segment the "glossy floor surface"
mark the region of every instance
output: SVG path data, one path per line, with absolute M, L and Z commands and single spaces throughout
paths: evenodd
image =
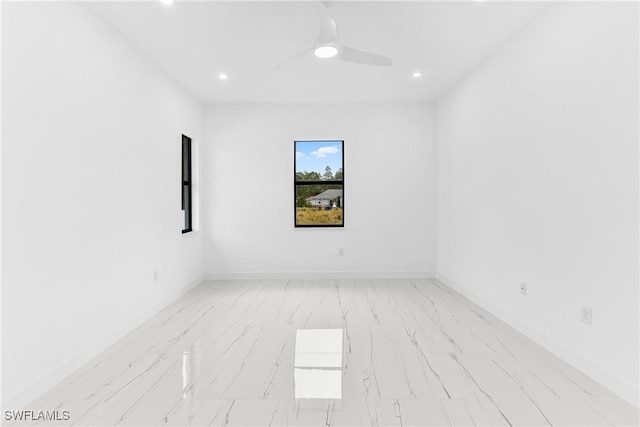
M 270 281 L 205 282 L 158 314 L 32 404 L 27 409 L 68 411 L 70 420 L 57 423 L 66 425 L 315 425 L 402 426 L 413 425 L 638 425 L 638 410 L 447 287 L 428 280 Z M 302 395 L 334 397 L 295 398 Z M 54 423 L 30 422 L 25 424 L 41 425 Z M 310 334 L 299 330 L 316 330 Z

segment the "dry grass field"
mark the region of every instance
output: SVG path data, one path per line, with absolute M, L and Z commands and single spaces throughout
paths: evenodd
M 343 224 L 343 212 L 342 208 L 334 208 L 329 210 L 314 208 L 297 208 L 296 213 L 296 223 L 299 225 L 312 225 L 316 224 L 327 225 L 339 225 Z

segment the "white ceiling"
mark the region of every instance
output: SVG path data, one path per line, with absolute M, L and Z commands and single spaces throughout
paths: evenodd
M 393 67 L 379 67 L 306 57 L 297 59 L 275 68 L 279 64 L 295 54 L 313 47 L 319 28 L 318 3 L 309 1 L 177 1 L 170 7 L 158 1 L 124 1 L 92 2 L 91 7 L 121 32 L 181 85 L 204 103 L 271 102 L 408 102 L 434 100 L 470 72 L 546 8 L 550 3 L 535 1 L 397 1 L 391 2 L 369 1 L 333 1 L 328 11 L 337 24 L 340 41 L 355 48 L 389 56 L 393 61 Z M 423 72 L 421 79 L 413 79 L 412 73 L 418 70 Z M 230 77 L 224 82 L 217 77 L 223 72 Z

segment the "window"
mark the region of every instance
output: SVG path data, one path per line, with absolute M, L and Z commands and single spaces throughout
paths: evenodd
M 192 139 L 182 134 L 182 204 L 183 222 L 182 233 L 187 233 L 192 231 L 193 216 L 192 211 L 193 202 L 192 197 L 192 158 L 191 154 L 192 150 Z
M 295 227 L 344 227 L 344 169 L 343 165 L 344 153 L 344 141 L 338 140 L 328 140 L 324 141 L 294 141 L 294 207 Z

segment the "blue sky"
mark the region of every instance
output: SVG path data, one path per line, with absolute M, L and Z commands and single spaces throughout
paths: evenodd
M 324 174 L 326 166 L 330 166 L 334 174 L 342 166 L 342 141 L 296 141 L 296 172 L 308 172 L 315 171 L 321 174 Z

